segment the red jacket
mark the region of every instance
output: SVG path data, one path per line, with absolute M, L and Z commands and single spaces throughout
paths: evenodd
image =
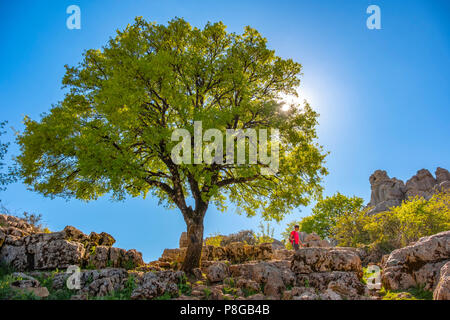
M 298 244 L 300 243 L 299 234 L 296 230 L 292 231 L 290 235 L 290 239 L 294 238 L 292 239 L 295 241 L 291 241 L 291 244 Z

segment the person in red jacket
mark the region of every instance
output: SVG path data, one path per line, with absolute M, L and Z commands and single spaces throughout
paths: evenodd
M 302 246 L 299 235 L 299 226 L 295 224 L 294 229 L 290 234 L 290 238 L 289 239 L 294 249 L 295 250 L 297 251 L 298 250 L 300 246 Z

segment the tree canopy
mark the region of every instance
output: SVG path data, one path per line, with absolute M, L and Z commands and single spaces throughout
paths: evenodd
M 25 183 L 46 196 L 59 196 L 90 200 L 109 193 L 115 199 L 152 195 L 158 197 L 166 206 L 179 208 L 188 226 L 189 239 L 194 240 L 203 233 L 202 227 L 196 228 L 197 236 L 189 229 L 190 225 L 202 225 L 205 212 L 211 202 L 223 211 L 227 202 L 234 203 L 239 210 L 250 216 L 261 213 L 264 218 L 280 220 L 294 207 L 307 204 L 321 193 L 320 178 L 328 172 L 323 165 L 326 154 L 316 142 L 317 113 L 305 102 L 305 106 L 292 106 L 287 110 L 281 109 L 280 98 L 283 94 L 296 95 L 300 81 L 301 67 L 299 63 L 275 55 L 275 51 L 267 48 L 267 40 L 251 27 L 246 27 L 243 34 L 229 33 L 223 23 L 209 23 L 202 29 L 193 27 L 183 19 L 177 18 L 164 25 L 146 22 L 143 18 L 136 18 L 135 23 L 120 31 L 103 48 L 86 50 L 79 66 L 67 66 L 63 82 L 66 93 L 63 101 L 56 104 L 38 121 L 25 117 L 25 131 L 17 138 L 22 152 L 17 158 Z M 279 169 L 274 175 L 261 174 L 261 169 L 268 166 L 263 163 L 250 164 L 226 163 L 175 163 L 170 154 L 179 141 L 172 141 L 173 130 L 183 128 L 194 136 L 194 125 L 201 120 L 203 130 L 216 129 L 223 133 L 228 129 L 266 129 L 279 129 Z M 194 199 L 193 207 L 187 203 L 187 199 Z

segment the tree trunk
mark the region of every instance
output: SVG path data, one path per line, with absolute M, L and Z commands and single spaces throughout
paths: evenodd
M 203 243 L 203 231 L 204 233 L 203 219 L 198 219 L 201 221 L 189 221 L 187 224 L 187 232 L 188 244 L 184 261 L 181 269 L 187 274 L 192 274 L 192 270 L 196 268 L 200 267 L 200 263 Z

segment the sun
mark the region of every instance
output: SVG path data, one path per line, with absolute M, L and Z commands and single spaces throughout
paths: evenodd
M 302 108 L 304 106 L 305 100 L 310 101 L 310 97 L 304 90 L 299 88 L 295 91 L 297 92 L 297 96 L 293 94 L 288 95 L 286 94 L 281 94 L 280 97 L 280 103 L 282 103 L 281 110 L 285 112 L 289 110 L 292 107 L 298 108 Z

